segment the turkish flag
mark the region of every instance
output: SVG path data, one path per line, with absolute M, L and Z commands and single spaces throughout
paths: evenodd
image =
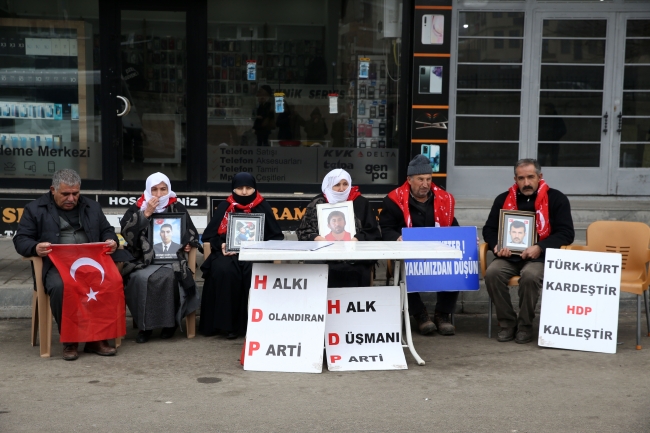
M 64 287 L 60 342 L 89 342 L 116 338 L 126 335 L 125 301 L 122 277 L 110 255 L 105 254 L 111 249 L 104 243 L 89 243 L 85 244 L 69 244 L 51 245 L 52 252 L 48 255 L 60 273 Z

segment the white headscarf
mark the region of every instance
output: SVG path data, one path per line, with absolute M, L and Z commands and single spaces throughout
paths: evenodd
M 348 172 L 342 169 L 334 169 L 325 176 L 322 183 L 322 191 L 329 203 L 339 203 L 348 200 L 348 199 L 352 186 L 351 178 Z M 339 183 L 343 179 L 347 180 L 349 185 L 347 189 L 341 192 L 333 191 L 332 187 Z
M 176 197 L 176 194 L 172 191 L 171 186 L 170 180 L 164 173 L 156 172 L 148 177 L 146 181 L 146 187 L 144 191 L 144 200 L 140 208 L 143 212 L 146 209 L 148 201 L 153 197 L 151 193 L 151 188 L 163 182 L 167 185 L 168 189 L 168 194 L 159 198 L 159 202 L 155 210 L 156 213 L 164 212 L 164 210 L 168 204 L 170 198 Z

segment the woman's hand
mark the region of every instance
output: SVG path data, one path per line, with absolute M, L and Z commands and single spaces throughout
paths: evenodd
M 184 246 L 184 251 L 189 253 L 190 252 L 192 247 L 191 246 L 189 243 Z
M 355 237 L 353 237 L 352 236 L 351 241 L 357 241 L 359 240 Z
M 226 244 L 224 243 L 223 242 L 221 246 L 222 254 L 225 256 L 230 256 L 237 255 L 237 253 L 235 252 L 226 252 Z
M 147 206 L 145 210 L 144 209 L 144 214 L 146 218 L 150 218 L 153 213 L 155 212 L 156 208 L 159 203 L 159 198 L 154 196 L 147 202 Z
M 325 237 L 319 235 L 314 238 L 314 241 L 326 241 Z

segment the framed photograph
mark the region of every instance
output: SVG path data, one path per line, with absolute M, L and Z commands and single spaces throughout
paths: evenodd
M 499 249 L 506 248 L 510 249 L 513 254 L 519 255 L 527 248 L 535 244 L 537 240 L 537 233 L 535 223 L 535 213 L 522 211 L 508 210 L 501 209 L 500 214 L 499 232 L 498 245 Z
M 333 204 L 326 203 L 317 205 L 317 215 L 319 231 L 319 235 L 324 237 L 329 241 L 350 241 L 356 235 L 353 205 L 351 201 L 347 201 Z
M 154 213 L 151 218 L 150 228 L 148 233 L 150 242 L 153 246 L 154 256 L 153 263 L 158 264 L 171 263 L 177 260 L 177 251 L 182 247 L 181 242 L 182 236 L 186 228 L 186 213 Z
M 264 237 L 265 214 L 261 213 L 229 213 L 228 218 L 226 248 L 226 252 L 239 252 L 241 247 L 242 242 L 249 241 L 263 241 Z

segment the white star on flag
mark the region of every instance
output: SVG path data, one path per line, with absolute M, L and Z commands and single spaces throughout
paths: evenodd
M 90 292 L 87 294 L 88 300 L 88 301 L 93 300 L 97 301 L 96 296 L 99 292 L 94 292 L 92 288 L 90 288 Z

